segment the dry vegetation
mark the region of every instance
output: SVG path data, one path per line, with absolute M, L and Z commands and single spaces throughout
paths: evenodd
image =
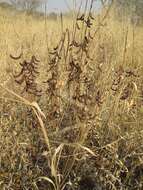
M 131 25 L 126 18 L 124 22 L 117 22 L 114 18 L 114 5 L 110 8 L 105 8 L 103 12 L 97 16 L 93 14 L 90 8 L 83 13 L 74 13 L 72 20 L 60 17 L 56 22 L 44 19 L 44 17 L 39 19 L 32 16 L 0 8 L 0 64 L 1 68 L 0 77 L 0 189 L 5 190 L 100 190 L 106 190 L 110 189 L 117 190 L 143 190 L 143 52 L 143 27 Z

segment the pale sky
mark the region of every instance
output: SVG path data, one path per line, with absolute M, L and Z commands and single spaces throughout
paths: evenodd
M 73 9 L 73 2 L 76 2 L 77 4 L 77 8 L 78 8 L 80 3 L 82 2 L 83 8 L 84 6 L 84 5 L 86 1 L 87 0 L 43 0 L 48 2 L 47 5 L 47 11 L 50 12 L 54 11 L 55 12 L 64 12 L 69 10 L 70 9 L 68 8 Z M 95 9 L 97 9 L 97 11 L 100 7 L 100 2 L 99 0 L 95 0 L 94 5 Z M 0 2 L 7 2 L 11 0 L 9 0 L 0 0 Z M 88 0 L 89 2 L 92 0 Z
M 73 0 L 48 0 L 48 10 L 53 11 L 59 11 L 57 12 L 62 11 L 66 11 L 70 9 L 68 8 L 73 8 Z M 99 0 L 96 0 L 94 3 L 94 7 L 98 9 L 100 6 Z M 83 4 L 87 1 L 84 0 L 76 0 L 77 4 L 79 5 L 81 2 L 82 1 L 83 6 L 85 5 Z M 92 0 L 88 0 L 90 1 Z

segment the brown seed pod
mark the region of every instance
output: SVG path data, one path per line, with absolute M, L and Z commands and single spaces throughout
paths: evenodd
M 95 20 L 94 16 L 93 18 L 91 11 L 89 14 L 89 18 L 93 20 Z
M 90 18 L 89 17 L 88 19 L 84 21 L 89 29 L 90 28 L 92 28 L 90 27 L 94 24 L 92 24 Z
M 76 25 L 76 26 L 79 31 L 80 29 L 80 28 L 77 22 Z
M 14 56 L 10 54 L 10 58 L 16 60 L 22 59 L 21 58 L 23 54 L 22 53 L 18 56 Z
M 84 21 L 84 19 L 85 15 L 83 13 L 81 16 L 77 18 L 77 21 Z

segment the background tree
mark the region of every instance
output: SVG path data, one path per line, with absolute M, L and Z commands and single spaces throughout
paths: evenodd
M 18 8 L 19 8 L 26 11 L 31 12 L 37 9 L 47 2 L 46 0 L 10 0 L 10 3 Z
M 143 21 L 143 0 L 116 0 L 115 2 L 117 13 L 119 17 L 120 18 L 124 16 L 126 16 L 132 20 L 138 20 Z

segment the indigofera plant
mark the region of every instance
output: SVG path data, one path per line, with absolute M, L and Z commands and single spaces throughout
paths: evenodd
M 125 69 L 121 66 L 120 66 L 118 70 L 115 73 L 115 77 L 112 84 L 111 89 L 114 93 L 114 95 L 115 95 L 122 89 L 122 94 L 121 95 L 120 100 L 125 100 L 129 98 L 131 96 L 134 85 L 135 80 L 139 77 L 134 71 Z M 126 81 L 127 84 L 123 89 L 122 88 L 123 87 L 123 86 Z
M 32 94 L 36 96 L 41 96 L 41 94 L 42 90 L 37 88 L 39 87 L 38 86 L 36 81 L 38 74 L 39 76 L 38 66 L 40 62 L 34 55 L 32 56 L 30 61 L 24 60 L 21 62 L 19 62 L 19 64 L 21 68 L 18 74 L 14 74 L 15 82 L 20 85 L 24 84 L 24 86 L 22 92 L 22 93 L 27 92 L 28 94 Z M 17 56 L 19 57 L 15 57 L 11 55 L 10 54 L 10 58 L 14 60 L 20 60 L 22 56 L 23 55 Z

